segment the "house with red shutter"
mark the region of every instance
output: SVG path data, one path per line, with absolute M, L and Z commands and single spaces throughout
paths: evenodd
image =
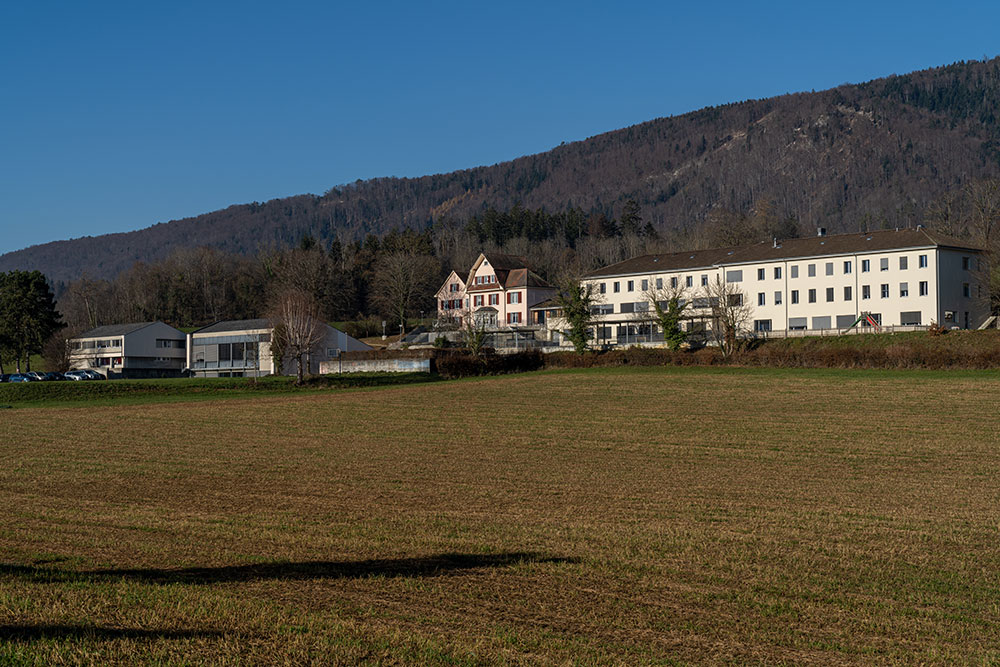
M 456 271 L 452 270 L 441 287 L 436 294 L 438 309 L 437 319 L 439 325 L 460 325 L 464 322 L 469 311 L 469 304 L 466 294 L 466 282 Z
M 491 252 L 480 254 L 470 270 L 465 286 L 468 303 L 468 313 L 476 324 L 484 326 L 488 329 L 512 329 L 530 326 L 529 308 L 554 296 L 557 290 L 528 267 L 524 258 Z

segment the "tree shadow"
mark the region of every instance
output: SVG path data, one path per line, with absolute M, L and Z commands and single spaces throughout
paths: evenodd
M 41 582 L 54 582 L 105 579 L 120 579 L 162 584 L 178 583 L 199 584 L 277 580 L 288 581 L 326 579 L 356 579 L 374 577 L 424 577 L 452 575 L 467 571 L 529 563 L 569 563 L 578 562 L 576 558 L 553 557 L 530 552 L 510 552 L 498 554 L 479 554 L 447 553 L 424 557 L 392 559 L 374 559 L 358 561 L 324 561 L 282 562 L 212 567 L 83 570 L 79 571 L 33 566 L 0 564 L 0 575 L 13 575 Z
M 0 641 L 31 641 L 45 639 L 59 639 L 68 638 L 108 640 L 117 639 L 139 639 L 143 640 L 164 639 L 179 639 L 217 637 L 222 636 L 224 632 L 211 630 L 153 630 L 129 628 L 116 628 L 80 625 L 39 624 L 41 625 L 0 625 Z

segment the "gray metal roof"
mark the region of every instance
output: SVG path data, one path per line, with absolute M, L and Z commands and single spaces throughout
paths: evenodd
M 223 321 L 215 323 L 198 330 L 192 333 L 212 333 L 250 330 L 271 329 L 272 325 L 271 321 L 265 318 L 259 318 L 257 319 Z
M 118 324 L 100 326 L 77 335 L 76 338 L 97 338 L 126 335 L 133 332 L 158 323 L 156 322 L 144 322 L 142 323 Z M 185 335 L 181 332 L 177 331 L 178 335 L 182 337 Z
M 873 252 L 929 247 L 946 247 L 977 251 L 981 250 L 973 244 L 922 229 L 902 229 L 846 234 L 817 236 L 783 240 L 737 247 L 641 256 L 602 268 L 588 274 L 585 278 L 595 278 L 678 271 L 729 265 Z

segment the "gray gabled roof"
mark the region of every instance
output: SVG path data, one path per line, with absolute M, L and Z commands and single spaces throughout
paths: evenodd
M 118 324 L 100 326 L 77 335 L 75 338 L 97 338 L 115 336 L 123 336 L 158 323 L 156 322 L 144 322 L 142 323 Z M 179 335 L 183 336 L 183 333 L 178 331 Z
M 216 333 L 237 331 L 252 330 L 271 329 L 273 325 L 270 320 L 262 317 L 257 319 L 223 321 L 215 323 L 198 330 L 192 333 Z
M 595 278 L 669 272 L 751 263 L 898 250 L 911 248 L 946 247 L 974 251 L 981 251 L 974 244 L 918 228 L 796 238 L 736 247 L 640 256 L 596 270 L 584 276 L 591 279 Z

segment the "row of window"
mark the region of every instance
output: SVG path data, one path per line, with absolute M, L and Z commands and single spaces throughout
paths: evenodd
M 496 275 L 488 275 L 484 276 L 475 276 L 475 284 L 479 285 L 488 284 L 492 284 L 497 282 Z
M 626 292 L 633 292 L 638 284 L 642 292 L 649 290 L 649 279 L 612 282 L 612 293 L 620 293 L 624 282 Z M 743 282 L 743 272 L 740 268 L 726 271 L 726 283 Z M 853 273 L 853 260 L 843 260 L 841 266 L 844 276 Z M 827 276 L 835 275 L 836 262 L 824 262 L 824 271 Z M 818 264 L 809 262 L 806 266 L 807 277 L 816 277 Z M 888 271 L 890 267 L 890 257 L 879 258 L 879 271 Z M 917 256 L 919 268 L 927 268 L 929 264 L 928 254 L 922 254 Z M 909 260 L 908 256 L 898 256 L 898 269 L 908 270 Z M 871 272 L 871 260 L 864 258 L 861 262 L 861 273 Z M 780 280 L 782 276 L 782 266 L 774 266 L 771 271 L 773 279 Z M 794 279 L 799 277 L 799 264 L 789 266 L 790 277 Z M 757 268 L 757 280 L 765 280 L 768 272 L 765 268 Z M 684 277 L 685 287 L 694 287 L 694 277 L 689 275 Z M 970 269 L 970 257 L 962 257 L 962 267 L 965 271 Z M 701 286 L 708 286 L 710 276 L 701 273 L 700 280 Z M 679 277 L 670 277 L 670 288 L 676 289 L 679 285 Z M 605 294 L 607 290 L 607 283 L 598 283 L 598 293 Z M 656 289 L 662 289 L 664 285 L 664 278 L 656 278 Z
M 929 292 L 929 285 L 927 281 L 920 281 L 918 284 L 919 296 L 927 296 Z M 849 301 L 853 299 L 853 286 L 843 286 L 843 301 Z M 825 302 L 831 302 L 835 301 L 836 288 L 828 287 L 825 291 Z M 909 297 L 909 288 L 908 283 L 903 282 L 899 284 L 899 297 Z M 880 298 L 890 298 L 890 284 L 880 284 Z M 790 304 L 800 304 L 800 290 L 790 290 Z M 818 289 L 809 289 L 807 293 L 808 303 L 817 303 Z M 862 285 L 861 290 L 861 296 L 862 300 L 871 298 L 871 285 Z M 757 306 L 767 306 L 766 293 L 760 292 L 757 296 Z M 774 291 L 773 305 L 782 305 L 782 291 Z M 964 296 L 969 297 L 969 284 L 963 284 Z
M 474 295 L 473 300 L 473 307 L 479 307 L 485 305 L 500 305 L 500 294 L 489 294 L 487 295 Z M 523 302 L 523 294 L 520 292 L 508 292 L 506 295 L 506 304 L 519 304 Z M 461 307 L 461 300 L 456 300 L 460 303 L 458 307 Z

